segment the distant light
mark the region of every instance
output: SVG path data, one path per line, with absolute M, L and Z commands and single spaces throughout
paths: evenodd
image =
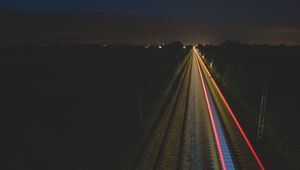
M 186 49 L 186 46 L 183 46 L 183 49 Z
M 158 46 L 160 50 L 162 47 L 161 45 Z
M 149 44 L 145 46 L 145 48 L 149 48 L 151 46 Z

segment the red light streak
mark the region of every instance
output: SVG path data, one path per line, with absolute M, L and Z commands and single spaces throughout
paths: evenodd
M 221 161 L 221 165 L 223 170 L 226 170 L 225 162 L 223 156 L 222 148 L 221 148 L 219 139 L 216 128 L 214 119 L 212 113 L 208 98 L 207 92 L 204 82 L 203 76 L 200 69 L 199 62 L 197 61 L 198 59 L 196 58 L 197 67 L 199 72 L 200 72 L 201 81 L 204 91 L 206 101 L 206 105 L 207 103 L 210 118 L 213 129 L 214 137 L 215 135 L 219 155 Z
M 204 66 L 205 69 L 208 73 L 211 78 L 212 81 L 217 90 L 217 91 L 224 103 L 226 107 L 229 112 L 235 123 L 242 135 L 245 141 L 250 149 L 258 164 L 261 169 L 262 170 L 264 170 L 265 169 L 262 163 L 253 147 L 249 140 L 244 131 L 240 125 L 232 110 L 228 104 L 228 103 L 225 98 L 221 92 L 219 88 L 206 67 L 206 66 L 199 55 L 197 51 L 196 52 L 196 53 L 200 59 L 200 60 Z

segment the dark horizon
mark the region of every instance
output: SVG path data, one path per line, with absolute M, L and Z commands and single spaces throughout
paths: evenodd
M 0 43 L 38 43 L 42 42 L 57 43 L 92 43 L 131 44 L 149 44 L 166 43 L 179 40 L 185 44 L 219 44 L 227 40 L 231 40 L 244 43 L 255 44 L 263 44 L 278 45 L 282 44 L 289 45 L 300 45 L 300 29 L 288 26 L 264 26 L 258 22 L 250 21 L 241 21 L 237 22 L 233 21 L 228 22 L 224 21 L 217 22 L 211 21 L 204 17 L 197 19 L 197 16 L 188 17 L 186 16 L 165 16 L 141 14 L 126 12 L 99 12 L 75 11 L 48 10 L 44 11 L 40 10 L 2 10 L 0 13 L 0 21 L 2 26 L 0 29 Z

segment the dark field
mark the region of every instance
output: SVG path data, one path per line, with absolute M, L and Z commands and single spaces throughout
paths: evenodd
M 134 148 L 143 131 L 143 127 L 149 116 L 149 112 L 153 110 L 154 106 L 179 62 L 183 59 L 185 52 L 180 44 L 176 44 L 161 49 L 154 47 L 147 49 L 143 47 L 127 46 L 102 47 L 98 45 L 76 46 L 57 46 L 39 47 L 21 46 L 17 47 L 11 46 L 0 46 L 1 66 L 1 110 L 4 127 L 5 154 L 9 160 L 8 164 L 11 169 L 121 169 L 130 167 L 134 160 L 129 157 Z M 142 113 L 140 108 L 142 97 Z

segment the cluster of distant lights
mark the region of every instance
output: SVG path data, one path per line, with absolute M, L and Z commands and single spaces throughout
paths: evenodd
M 164 44 L 160 45 L 153 45 L 153 46 L 158 48 L 161 49 L 166 45 Z M 149 44 L 145 46 L 146 49 L 150 48 L 152 45 Z M 185 45 L 181 48 L 186 49 L 186 46 Z
M 162 49 L 164 45 L 149 45 L 149 44 L 145 46 L 146 49 L 147 47 L 147 49 L 151 47 L 156 47 L 160 49 Z

